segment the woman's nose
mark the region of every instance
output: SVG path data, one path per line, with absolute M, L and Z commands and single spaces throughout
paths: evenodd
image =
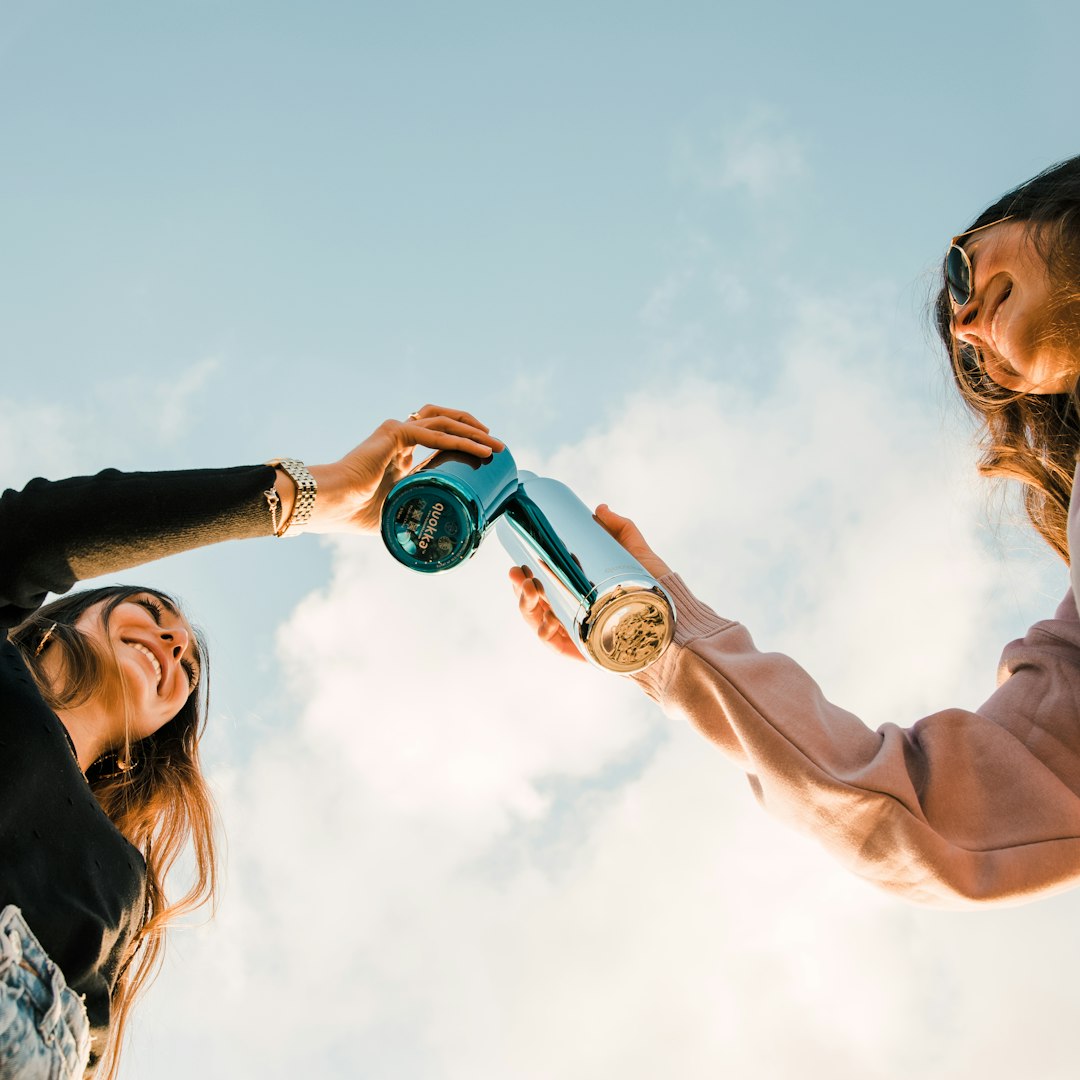
M 970 341 L 972 337 L 978 336 L 979 326 L 980 302 L 974 297 L 965 304 L 955 309 L 953 315 L 953 332 L 955 337 L 965 341 Z
M 174 658 L 180 658 L 187 649 L 190 639 L 188 632 L 182 626 L 161 631 L 161 637 Z

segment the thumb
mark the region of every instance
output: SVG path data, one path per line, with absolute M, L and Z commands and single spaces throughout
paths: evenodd
M 633 521 L 614 512 L 605 504 L 601 504 L 596 509 L 595 518 L 630 554 L 640 562 L 649 573 L 658 578 L 672 571 L 667 565 L 650 547 L 639 529 Z

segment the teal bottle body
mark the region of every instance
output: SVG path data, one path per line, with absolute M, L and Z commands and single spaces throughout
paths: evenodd
M 385 546 L 395 559 L 410 569 L 424 573 L 436 573 L 450 570 L 471 558 L 480 545 L 486 533 L 518 487 L 517 466 L 507 448 L 486 459 L 449 451 L 438 451 L 397 483 L 387 496 L 382 512 L 381 533 Z

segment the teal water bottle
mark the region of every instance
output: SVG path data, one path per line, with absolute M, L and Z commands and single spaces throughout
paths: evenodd
M 392 487 L 384 504 L 381 525 L 383 542 L 395 559 L 416 572 L 433 573 L 449 570 L 470 558 L 479 547 L 487 531 L 518 487 L 517 468 L 509 449 L 505 449 L 485 459 L 452 451 L 438 451 Z

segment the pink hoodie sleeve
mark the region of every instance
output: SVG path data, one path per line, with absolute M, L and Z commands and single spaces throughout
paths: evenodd
M 685 716 L 747 773 L 757 797 L 768 810 L 814 835 L 849 868 L 880 886 L 916 902 L 953 907 L 989 902 L 1016 903 L 1062 890 L 1080 881 L 1080 623 L 1071 590 L 1052 619 L 1038 623 L 1004 650 L 999 690 L 975 713 L 956 708 L 934 713 L 906 729 L 887 722 L 874 731 L 852 714 L 828 702 L 809 675 L 785 655 L 758 652 L 744 626 L 721 618 L 693 597 L 676 574 L 664 579 L 679 612 L 675 641 L 659 662 L 633 678 L 670 714 Z

